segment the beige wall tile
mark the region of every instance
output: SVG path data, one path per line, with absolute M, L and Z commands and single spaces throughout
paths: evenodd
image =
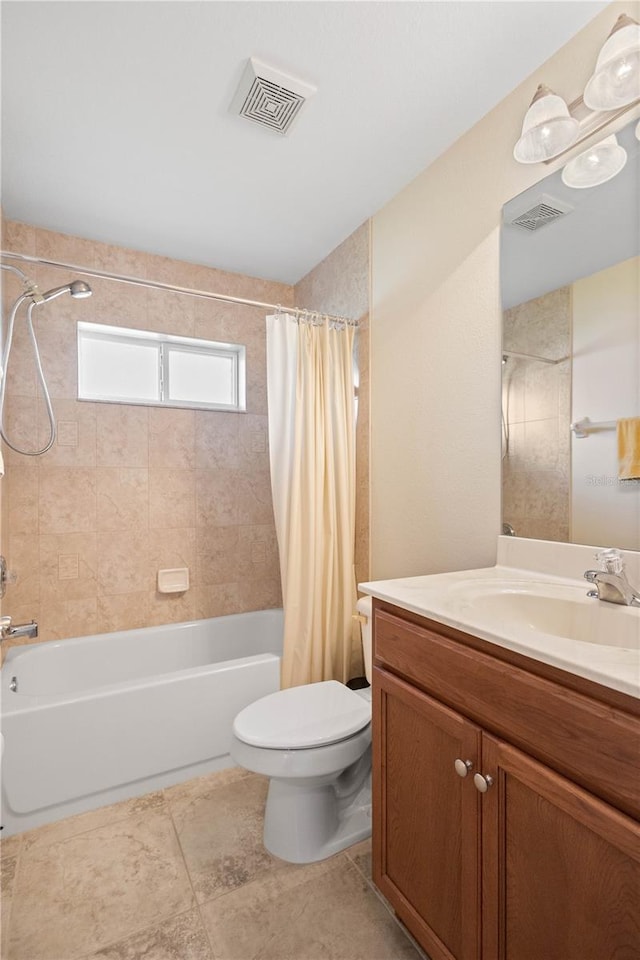
M 76 399 L 78 386 L 77 373 L 77 340 L 76 329 L 77 319 L 90 319 L 85 308 L 77 318 L 63 315 L 54 315 L 54 309 L 61 313 L 61 309 L 58 305 L 62 298 L 40 308 L 43 312 L 37 319 L 36 325 L 39 348 L 41 352 L 43 368 L 51 398 Z M 72 297 L 65 297 L 72 304 L 87 304 L 85 300 L 74 301 Z M 47 313 L 45 318 L 44 312 L 45 308 L 52 308 Z M 75 310 L 79 311 L 80 307 L 76 305 Z
M 149 460 L 148 420 L 148 408 L 144 406 L 134 406 L 104 403 L 97 405 L 97 466 L 147 467 Z
M 92 278 L 93 297 L 80 301 L 65 295 L 33 311 L 46 374 L 51 385 L 59 438 L 46 456 L 30 458 L 5 450 L 2 546 L 7 554 L 11 545 L 23 571 L 20 586 L 5 599 L 4 610 L 21 620 L 40 616 L 42 639 L 64 637 L 86 631 L 134 628 L 147 624 L 226 614 L 254 608 L 259 590 L 243 595 L 242 580 L 258 583 L 265 603 L 272 605 L 277 565 L 270 498 L 266 404 L 265 310 Z M 76 324 L 81 320 L 246 344 L 250 411 L 247 415 L 77 401 Z M 293 288 L 106 244 L 92 242 L 7 221 L 2 228 L 15 250 L 139 277 L 288 305 L 293 302 Z M 8 374 L 6 426 L 19 445 L 33 449 L 47 440 L 49 423 L 37 389 L 32 359 L 23 324 L 18 324 L 12 366 Z M 193 587 L 181 598 L 156 593 L 157 570 L 187 565 Z M 30 272 L 43 291 L 70 282 L 67 269 L 40 265 Z M 5 286 L 6 299 L 15 298 L 21 286 L 10 277 Z M 217 546 L 208 534 L 222 527 Z M 238 529 L 239 505 L 245 529 Z M 205 589 L 197 589 L 202 576 Z
M 95 596 L 90 598 L 65 600 L 58 599 L 48 600 L 41 605 L 39 619 L 39 640 L 49 640 L 91 635 L 97 632 L 98 623 L 97 616 L 97 600 Z
M 273 510 L 270 475 L 267 470 L 254 471 L 249 475 L 240 474 L 238 478 L 238 522 L 242 524 L 273 523 Z
M 149 534 L 149 556 L 150 572 L 153 582 L 157 584 L 157 574 L 160 569 L 188 567 L 191 585 L 195 584 L 197 579 L 196 570 L 196 528 L 193 526 L 188 528 L 178 528 L 150 529 Z
M 11 353 L 6 372 L 6 392 L 8 396 L 17 397 L 15 396 L 33 397 L 37 396 L 37 379 L 32 346 L 24 319 L 24 305 L 16 314 L 12 339 Z M 7 317 L 8 322 L 9 310 L 13 305 L 7 304 L 3 315 Z
M 107 325 L 137 329 L 147 329 L 147 312 L 148 292 L 146 288 L 126 285 L 107 280 L 97 279 L 92 279 L 91 284 L 93 292 L 92 300 L 94 309 L 93 322 Z
M 155 591 L 149 595 L 148 612 L 148 626 L 187 622 L 195 619 L 196 603 L 196 596 L 194 588 L 190 587 L 188 591 L 178 594 L 162 594 Z
M 27 462 L 26 464 L 18 463 L 12 464 L 2 481 L 3 505 L 6 498 L 8 509 L 7 525 L 3 527 L 3 536 L 9 534 L 26 533 L 37 534 L 39 522 L 39 472 L 34 464 Z M 24 456 L 22 461 L 29 461 Z
M 98 632 L 111 632 L 141 628 L 149 626 L 149 592 L 140 592 L 134 593 L 123 593 L 118 595 L 98 596 L 97 606 Z
M 240 581 L 238 585 L 238 598 L 239 608 L 241 612 L 282 607 L 281 583 L 279 576 L 265 580 L 254 580 Z
M 130 531 L 126 533 L 99 533 L 97 537 L 98 554 L 97 571 L 98 589 L 99 595 L 109 596 L 118 594 L 147 593 L 153 586 L 149 572 L 149 553 L 148 538 L 145 531 Z
M 252 471 L 266 471 L 270 469 L 269 464 L 268 419 L 266 415 L 252 414 L 246 414 L 239 418 L 238 433 L 238 443 L 239 449 L 238 466 L 243 472 L 248 473 Z
M 196 524 L 197 528 L 209 526 L 233 524 L 237 523 L 238 513 L 238 495 L 237 472 L 232 470 L 200 470 L 196 471 Z
M 88 599 L 96 596 L 97 590 L 96 570 L 97 566 L 97 542 L 96 533 L 81 534 L 43 535 L 39 540 L 40 593 L 43 604 L 62 599 Z
M 2 218 L 2 248 L 10 252 L 22 253 L 33 256 L 36 254 L 36 228 L 27 224 Z
M 239 526 L 238 531 L 237 571 L 239 580 L 244 581 L 267 580 L 278 580 L 280 572 L 278 546 L 274 524 L 252 524 Z
M 195 420 L 196 436 L 196 464 L 198 468 L 213 470 L 236 470 L 239 464 L 239 421 L 243 419 L 242 415 L 231 413 L 212 411 L 197 411 Z
M 36 397 L 19 397 L 7 395 L 3 419 L 5 434 L 14 446 L 24 451 L 33 451 L 38 449 L 37 402 Z M 6 466 L 37 469 L 38 463 L 37 458 L 14 452 L 8 445 L 3 444 L 3 453 Z
M 36 232 L 36 254 L 44 259 L 57 260 L 94 268 L 94 258 L 95 244 L 91 241 L 65 234 L 39 228 Z
M 167 291 L 151 289 L 148 293 L 147 300 L 147 329 L 179 336 L 194 336 L 195 301 L 193 297 Z
M 136 278 L 144 278 L 146 274 L 147 259 L 145 254 L 135 250 L 103 243 L 95 243 L 93 255 L 94 265 L 97 270 L 114 273 Z M 135 288 L 110 281 L 111 285 L 115 287 L 121 287 L 130 291 Z
M 48 466 L 59 466 L 96 467 L 96 409 L 95 405 L 74 400 L 55 399 L 52 403 L 56 422 L 56 439 L 50 450 L 43 456 L 42 463 Z M 50 436 L 50 425 L 44 401 L 38 403 L 38 422 L 39 446 L 43 447 L 48 443 Z
M 17 576 L 17 582 L 10 586 L 12 605 L 38 604 L 40 599 L 39 543 L 37 538 L 28 534 L 11 534 L 8 539 L 8 547 L 6 558 L 9 570 Z
M 197 585 L 196 590 L 196 618 L 204 619 L 242 612 L 239 591 L 239 585 L 234 583 L 211 585 Z
M 173 468 L 167 469 L 151 468 L 149 472 L 149 524 L 151 529 L 186 528 L 194 525 L 195 517 L 195 496 L 196 492 L 195 471 L 186 469 Z
M 236 525 L 200 527 L 197 532 L 197 583 L 203 587 L 215 584 L 222 584 L 234 582 L 239 579 L 239 527 Z
M 88 532 L 95 530 L 96 516 L 96 469 L 50 466 L 40 465 L 39 513 L 40 534 Z
M 147 530 L 149 523 L 149 470 L 144 468 L 114 467 L 110 468 L 104 467 L 96 470 L 97 484 L 97 508 L 96 529 L 101 532 L 134 530 L 138 531 Z
M 176 467 L 186 469 L 196 467 L 196 417 L 201 411 L 149 407 L 149 463 L 151 467 L 158 468 Z

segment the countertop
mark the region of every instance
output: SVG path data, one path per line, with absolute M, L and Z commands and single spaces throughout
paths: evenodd
M 584 581 L 499 564 L 493 567 L 447 573 L 359 583 L 360 591 L 414 613 L 632 696 L 640 699 L 640 609 L 605 602 L 585 596 L 591 585 Z M 603 644 L 546 632 L 526 619 L 516 624 L 474 607 L 473 598 L 484 590 L 511 593 L 544 592 L 545 596 L 571 600 L 577 612 L 589 626 L 596 625 L 593 632 L 611 639 L 620 627 L 624 627 L 624 634 L 634 642 L 632 647 Z

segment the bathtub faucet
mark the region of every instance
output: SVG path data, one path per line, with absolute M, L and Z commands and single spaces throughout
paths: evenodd
M 23 624 L 18 624 L 12 625 L 11 616 L 2 616 L 0 619 L 0 640 L 23 638 L 35 639 L 38 635 L 38 626 L 37 622 L 33 620 Z

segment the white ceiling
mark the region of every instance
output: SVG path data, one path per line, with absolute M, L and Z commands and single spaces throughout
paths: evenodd
M 456 2 L 363 2 L 352 0 L 337 2 L 189 2 L 91 2 L 18 2 L 2 2 L 2 203 L 8 217 L 59 231 L 289 283 L 297 281 L 607 5 L 600 2 Z M 318 87 L 286 138 L 229 113 L 229 106 L 248 57 L 253 55 Z

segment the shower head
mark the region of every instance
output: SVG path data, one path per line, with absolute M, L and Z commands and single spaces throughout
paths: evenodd
M 69 284 L 54 288 L 42 294 L 42 302 L 46 302 L 66 293 L 70 293 L 73 298 L 86 298 L 92 295 L 91 287 L 83 281 L 77 280 Z

